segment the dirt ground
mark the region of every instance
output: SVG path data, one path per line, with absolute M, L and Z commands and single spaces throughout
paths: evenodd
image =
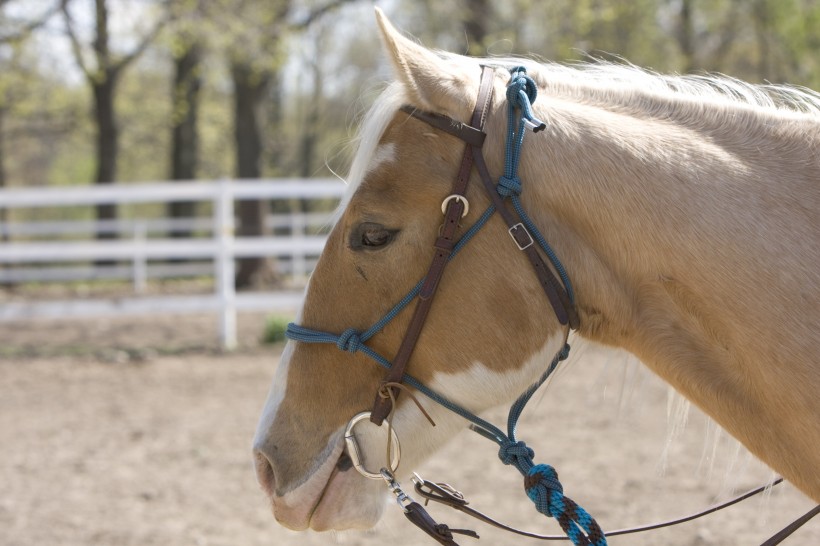
M 240 323 L 242 349 L 227 356 L 215 351 L 215 317 L 207 316 L 0 325 L 0 544 L 5 546 L 144 545 L 373 545 L 422 546 L 432 542 L 403 519 L 399 509 L 389 505 L 383 522 L 373 531 L 320 534 L 291 532 L 277 526 L 255 481 L 248 449 L 281 347 L 259 346 L 263 316 L 245 315 Z M 558 469 L 568 495 L 590 511 L 607 530 L 684 515 L 726 497 L 731 490 L 745 490 L 766 481 L 772 476 L 692 409 L 687 426 L 668 443 L 667 413 L 676 413 L 681 405 L 668 402 L 666 387 L 625 356 L 589 350 L 572 360 L 531 407 L 520 428 L 520 436 L 536 449 L 536 462 L 548 462 Z M 475 507 L 517 525 L 541 532 L 556 532 L 557 525 L 537 514 L 524 494 L 517 471 L 498 462 L 492 443 L 466 432 L 418 471 L 429 479 L 449 482 L 463 491 Z M 611 545 L 757 545 L 813 504 L 787 484 L 764 496 L 677 528 L 610 540 Z M 478 543 L 466 537 L 460 544 L 529 545 L 538 541 L 519 539 L 434 507 L 432 513 L 451 526 L 475 528 L 483 537 Z M 809 524 L 784 544 L 820 544 L 820 519 Z M 502 410 L 488 415 L 497 422 L 505 420 Z

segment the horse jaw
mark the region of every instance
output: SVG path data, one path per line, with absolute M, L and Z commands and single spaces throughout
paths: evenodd
M 343 429 L 334 432 L 312 466 L 312 472 L 301 479 L 298 486 L 287 491 L 276 492 L 273 476 L 264 470 L 268 467 L 259 461 L 275 415 L 263 414 L 255 442 L 258 479 L 271 501 L 274 515 L 281 524 L 293 530 L 313 529 L 317 531 L 371 528 L 380 520 L 389 493 L 382 481 L 366 479 L 348 465 L 340 465 L 340 458 L 343 453 Z M 508 401 L 526 388 L 544 371 L 563 343 L 563 335 L 556 333 L 514 370 L 496 371 L 476 360 L 469 369 L 456 373 L 436 372 L 430 382 L 430 387 L 473 412 L 478 412 Z M 401 442 L 402 456 L 396 474 L 399 480 L 406 480 L 415 469 L 465 427 L 465 420 L 420 395 L 419 400 L 437 424 L 433 428 L 406 394 L 401 399 L 392 422 Z M 384 460 L 384 445 L 379 428 L 369 426 L 355 432 L 366 461 Z M 277 410 L 276 402 L 285 396 L 273 387 L 265 410 Z M 274 385 L 287 373 L 286 349 Z
M 317 456 L 310 473 L 295 486 L 285 491 L 277 491 L 276 480 L 270 462 L 270 440 L 278 412 L 286 394 L 287 377 L 294 346 L 294 342 L 289 342 L 283 352 L 258 424 L 253 444 L 254 460 L 258 482 L 270 501 L 273 514 L 278 522 L 289 529 L 299 531 L 311 528 L 315 530 L 370 528 L 379 520 L 384 504 L 379 497 L 380 490 L 361 478 L 355 471 L 339 471 L 339 461 L 344 449 L 343 429 L 337 430 L 330 435 L 330 440 Z
M 371 528 L 380 520 L 388 493 L 383 481 L 366 479 L 348 464 L 342 464 L 344 427 L 332 433 L 327 444 L 317 455 L 309 473 L 296 480 L 297 485 L 286 490 L 277 490 L 277 479 L 268 462 L 274 455 L 270 453 L 271 439 L 276 433 L 275 428 L 276 414 L 286 395 L 285 390 L 290 351 L 285 350 L 259 424 L 254 442 L 254 456 L 258 482 L 270 500 L 274 517 L 283 526 L 298 531 L 310 528 L 317 531 Z M 413 469 L 463 427 L 463 420 L 439 406 L 427 408 L 439 426 L 432 428 L 410 401 L 403 400 L 394 414 L 393 425 L 402 443 L 402 459 L 395 473 L 403 478 L 408 477 Z M 377 472 L 384 457 L 385 444 L 382 435 L 385 430 L 363 423 L 364 427 L 357 427 L 355 434 L 365 461 L 376 461 L 367 465 L 369 470 Z M 278 457 L 294 455 L 277 453 Z

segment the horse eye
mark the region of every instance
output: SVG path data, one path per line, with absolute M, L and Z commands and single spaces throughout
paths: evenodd
M 363 246 L 373 246 L 375 247 L 382 246 L 388 242 L 390 235 L 388 231 L 384 229 L 369 229 L 362 232 L 361 242 Z
M 355 249 L 371 248 L 372 249 L 382 247 L 391 242 L 397 230 L 391 230 L 384 227 L 383 225 L 374 223 L 362 223 L 354 231 L 351 237 L 351 247 Z

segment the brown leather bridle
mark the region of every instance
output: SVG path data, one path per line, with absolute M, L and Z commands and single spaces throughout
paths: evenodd
M 466 143 L 459 170 L 448 197 L 443 204 L 445 208 L 443 225 L 434 244 L 434 254 L 426 275 L 411 319 L 391 367 L 384 376 L 370 414 L 370 421 L 379 426 L 390 412 L 393 402 L 399 394 L 395 388 L 384 385 L 401 382 L 433 302 L 436 291 L 456 241 L 455 237 L 462 218 L 466 213 L 467 200 L 466 195 L 473 167 L 477 169 L 485 189 L 493 204 L 508 226 L 510 234 L 520 250 L 526 254 L 551 305 L 560 324 L 577 330 L 579 324 L 578 314 L 563 285 L 538 252 L 532 237 L 514 211 L 509 210 L 496 189 L 483 157 L 482 148 L 486 135 L 483 130 L 493 97 L 494 71 L 491 67 L 483 66 L 478 96 L 468 126 L 447 116 L 421 111 L 409 106 L 403 106 L 400 110 L 413 117 L 462 140 Z M 385 389 L 393 389 L 393 397 L 386 395 Z

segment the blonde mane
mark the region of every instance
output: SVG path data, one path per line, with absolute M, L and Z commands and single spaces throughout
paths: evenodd
M 524 65 L 533 72 L 538 86 L 560 95 L 585 99 L 593 99 L 622 106 L 641 105 L 649 101 L 659 101 L 664 107 L 676 99 L 685 103 L 695 101 L 716 106 L 746 106 L 758 110 L 785 113 L 803 113 L 820 118 L 820 94 L 812 90 L 788 85 L 752 84 L 725 75 L 715 74 L 689 75 L 666 75 L 657 73 L 628 64 L 618 64 L 600 61 L 573 65 L 563 65 L 555 63 L 537 63 L 524 61 Z M 511 66 L 522 61 L 504 60 L 500 66 Z
M 820 120 L 820 94 L 810 89 L 784 85 L 752 84 L 724 75 L 664 75 L 631 65 L 600 61 L 570 65 L 547 62 L 543 63 L 523 58 L 484 58 L 475 60 L 482 64 L 505 68 L 524 65 L 546 96 L 553 96 L 586 102 L 605 108 L 616 108 L 657 118 L 696 123 L 705 116 L 739 125 L 761 115 Z M 406 100 L 403 86 L 396 81 L 386 87 L 363 117 L 354 141 L 357 148 L 346 182 L 349 187 L 339 209 L 343 210 L 362 181 L 379 141 L 391 118 Z M 450 61 L 464 59 L 459 55 L 438 51 L 439 55 Z M 548 110 L 548 100 L 535 105 L 540 110 Z

